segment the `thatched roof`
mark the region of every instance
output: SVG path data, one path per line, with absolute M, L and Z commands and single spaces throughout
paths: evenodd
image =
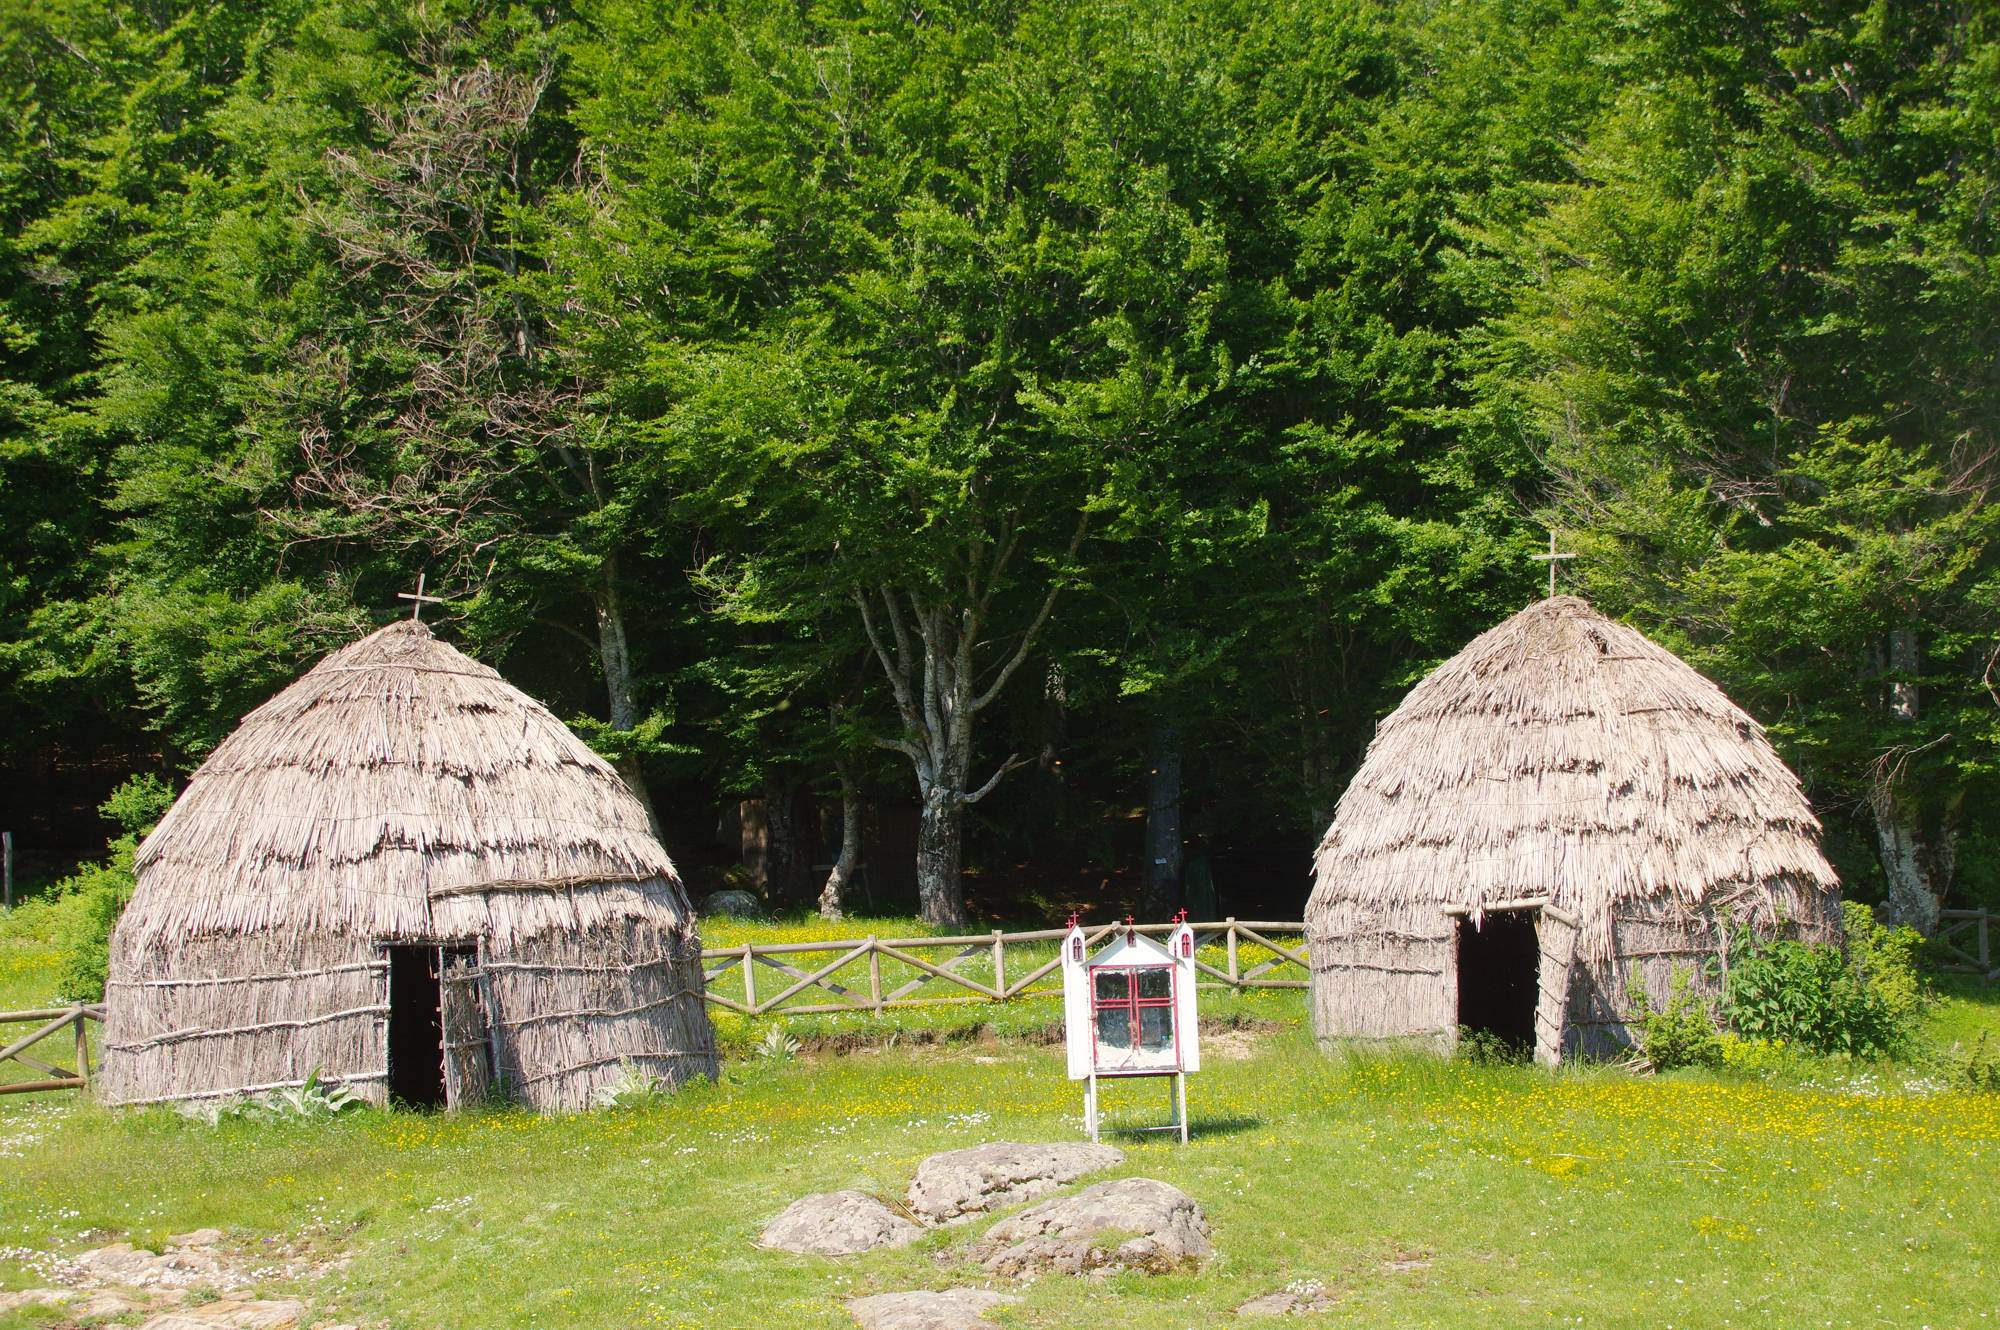
M 1582 947 L 1592 956 L 1609 953 L 1612 911 L 1631 904 L 1689 908 L 1730 904 L 1760 917 L 1817 915 L 1839 884 L 1819 845 L 1819 826 L 1796 779 L 1752 719 L 1685 661 L 1574 597 L 1560 596 L 1531 606 L 1479 637 L 1422 681 L 1381 725 L 1316 854 L 1316 884 L 1306 915 L 1309 932 L 1348 928 L 1370 915 L 1389 927 L 1448 905 L 1477 909 L 1506 900 L 1545 898 L 1583 920 Z
M 383 938 L 518 936 L 635 914 L 688 922 L 674 867 L 649 827 L 645 811 L 614 771 L 540 704 L 413 621 L 400 621 L 334 653 L 246 718 L 193 775 L 186 790 L 138 851 L 136 892 L 119 927 L 121 942 L 251 932 L 337 932 Z

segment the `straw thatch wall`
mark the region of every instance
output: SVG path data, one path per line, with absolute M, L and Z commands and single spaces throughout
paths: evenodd
M 627 1060 L 670 1081 L 715 1071 L 713 1035 L 705 1013 L 694 917 L 670 859 L 651 833 L 644 810 L 611 769 L 544 708 L 416 623 L 401 622 L 337 652 L 252 714 L 212 755 L 138 853 L 136 892 L 113 936 L 102 1093 L 113 1104 L 199 1097 L 300 1082 L 313 1068 L 379 1102 L 386 1096 L 387 945 L 417 943 L 477 946 L 502 1090 L 539 1109 L 578 1107 Z
M 1819 826 L 1798 784 L 1754 721 L 1678 657 L 1571 597 L 1555 597 L 1530 607 L 1480 637 L 1421 682 L 1381 725 L 1318 850 L 1306 924 L 1312 958 L 1314 1026 L 1322 1039 L 1412 1039 L 1447 1046 L 1457 1037 L 1457 921 L 1512 902 L 1544 902 L 1541 943 L 1552 1011 L 1563 1013 L 1549 1053 L 1605 1052 L 1629 1042 L 1627 984 L 1635 974 L 1657 1001 L 1665 999 L 1675 969 L 1701 974 L 1717 951 L 1722 923 L 1825 940 L 1838 938 L 1837 881 L 1819 846 Z

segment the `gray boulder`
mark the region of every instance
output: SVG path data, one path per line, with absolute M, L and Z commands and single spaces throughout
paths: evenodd
M 922 1229 L 874 1197 L 855 1189 L 808 1196 L 794 1202 L 766 1225 L 758 1240 L 759 1246 L 804 1254 L 842 1256 L 880 1248 L 905 1246 L 922 1236 Z
M 1108 1146 L 1078 1143 L 1026 1144 L 1000 1142 L 940 1153 L 927 1158 L 919 1165 L 906 1197 L 909 1208 L 923 1222 L 934 1225 L 960 1222 L 1047 1194 L 1083 1176 L 1124 1162 L 1123 1152 Z
M 1013 1278 L 1047 1272 L 1077 1274 L 1133 1269 L 1161 1274 L 1200 1260 L 1212 1252 L 1207 1221 L 1196 1201 L 1177 1188 L 1155 1179 L 1127 1178 L 1094 1185 L 1072 1195 L 1048 1200 L 992 1226 L 976 1253 L 988 1271 Z
M 702 902 L 700 913 L 704 916 L 727 916 L 749 918 L 761 918 L 765 914 L 761 903 L 752 893 L 738 889 L 727 889 L 710 893 Z
M 862 1330 L 1001 1330 L 994 1323 L 985 1319 L 985 1313 L 1002 1304 L 1021 1301 L 1018 1297 L 980 1289 L 954 1289 L 939 1291 L 913 1291 L 882 1294 L 850 1300 L 847 1307 Z

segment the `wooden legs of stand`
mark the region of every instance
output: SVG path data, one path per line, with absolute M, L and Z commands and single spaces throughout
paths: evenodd
M 1146 1131 L 1176 1131 L 1183 1145 L 1189 1141 L 1189 1130 L 1186 1095 L 1186 1076 L 1184 1072 L 1176 1072 L 1166 1076 L 1169 1099 L 1170 1124 L 1164 1127 L 1140 1128 Z M 1084 1122 L 1089 1141 L 1098 1143 L 1100 1130 L 1098 1079 L 1093 1073 L 1085 1081 Z

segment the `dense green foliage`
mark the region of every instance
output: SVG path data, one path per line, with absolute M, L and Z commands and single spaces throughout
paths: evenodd
M 1722 1013 L 1730 1028 L 1743 1037 L 1789 1044 L 1817 1052 L 1858 1056 L 1900 1055 L 1909 1053 L 1927 995 L 1914 961 L 1921 938 L 1913 929 L 1884 927 L 1865 904 L 1845 902 L 1842 917 L 1849 938 L 1846 949 L 1787 940 L 1761 940 L 1746 932 L 1732 940 L 1722 990 Z
M 87 809 L 123 770 L 187 770 L 256 702 L 427 574 L 445 632 L 554 705 L 656 800 L 684 859 L 737 797 L 777 810 L 852 785 L 874 804 L 920 807 L 925 917 L 956 919 L 961 835 L 975 906 L 989 915 L 1130 893 L 1116 827 L 1164 758 L 1185 775 L 1185 827 L 1203 853 L 1280 846 L 1231 885 L 1292 918 L 1309 847 L 1384 710 L 1431 664 L 1538 592 L 1547 529 L 1582 551 L 1569 584 L 1690 656 L 1762 720 L 1807 781 L 1851 890 L 1928 931 L 1941 903 L 2000 901 L 2000 554 L 1993 497 L 2000 370 L 2000 46 L 1985 6 L 1677 0 L 1432 4 L 1097 0 L 729 0 L 719 3 L 312 0 L 0 0 L 0 708 L 10 781 L 91 758 Z M 804 869 L 784 867 L 771 893 L 798 900 Z

